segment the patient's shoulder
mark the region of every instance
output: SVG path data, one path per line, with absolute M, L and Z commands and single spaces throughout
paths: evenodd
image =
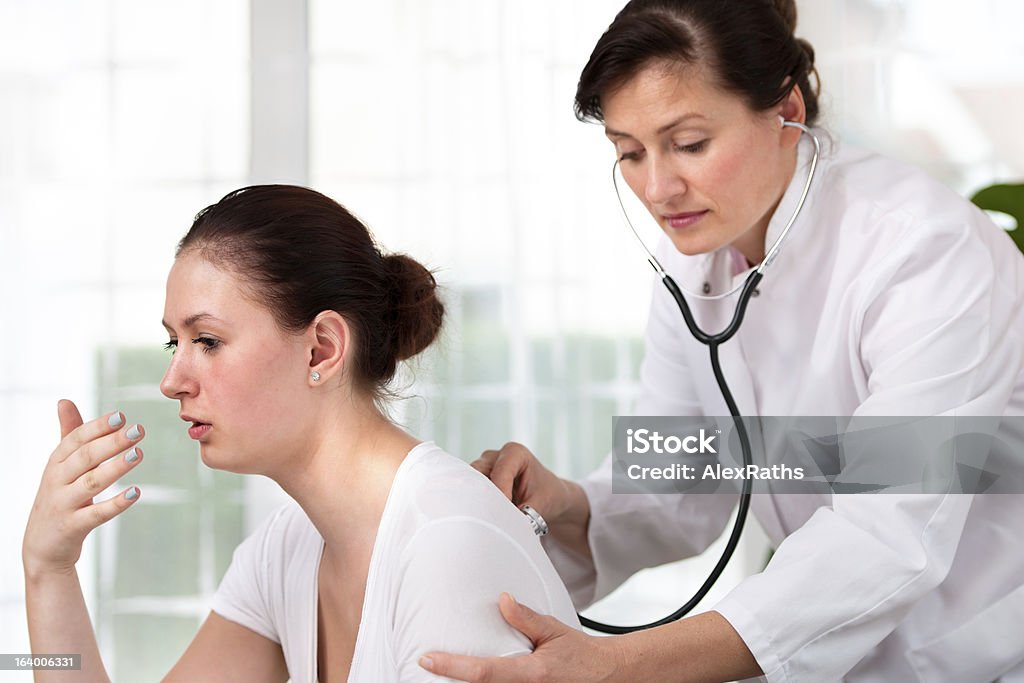
M 523 516 L 489 479 L 463 461 L 451 455 L 432 443 L 423 443 L 411 454 L 399 485 L 392 495 L 401 497 L 400 504 L 415 525 L 420 526 L 436 521 L 469 518 L 515 528 L 523 527 Z

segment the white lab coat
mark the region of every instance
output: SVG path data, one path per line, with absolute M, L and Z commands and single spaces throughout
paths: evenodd
M 824 140 L 817 180 L 777 262 L 767 271 L 737 336 L 720 348 L 722 366 L 741 413 L 751 415 L 1024 415 L 1024 260 L 1010 239 L 969 203 L 916 169 Z M 766 570 L 743 581 L 714 608 L 734 626 L 771 681 L 957 681 L 1024 680 L 1024 553 L 1020 552 L 1024 495 L 762 495 L 754 495 L 751 508 L 777 550 Z M 550 540 L 546 546 L 579 608 L 603 597 L 639 569 L 698 554 L 723 532 L 737 494 L 612 495 L 609 461 L 583 483 L 592 509 L 589 537 L 595 563 L 584 563 Z M 666 289 L 655 283 L 636 415 L 729 415 L 710 368 L 707 348 L 693 340 Z M 750 271 L 736 272 L 730 247 L 708 255 L 684 256 L 663 239 L 657 257 L 680 285 L 697 292 L 708 281 L 717 293 L 745 279 Z M 801 142 L 797 172 L 770 224 L 766 241 L 770 246 L 791 215 L 806 178 L 811 141 Z M 734 310 L 735 296 L 723 302 L 690 301 L 703 330 L 721 331 Z

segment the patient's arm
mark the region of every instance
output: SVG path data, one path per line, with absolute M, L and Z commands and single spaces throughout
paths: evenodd
M 205 682 L 230 683 L 284 683 L 289 678 L 282 650 L 279 644 L 251 630 L 211 612 L 180 659 L 163 680 L 167 683 L 201 683 Z

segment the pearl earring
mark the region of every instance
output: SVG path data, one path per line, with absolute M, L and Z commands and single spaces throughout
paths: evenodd
M 319 372 L 315 371 L 314 370 L 311 374 L 311 380 L 315 382 L 319 381 L 321 376 Z

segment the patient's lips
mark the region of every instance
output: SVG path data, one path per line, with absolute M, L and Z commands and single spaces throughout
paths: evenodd
M 191 416 L 184 414 L 180 415 L 182 420 L 192 423 L 192 425 L 188 430 L 189 437 L 195 440 L 201 440 L 212 429 L 212 425 Z
M 212 428 L 212 425 L 200 423 L 197 423 L 188 429 L 188 433 L 191 438 L 196 440 L 200 440 L 209 433 Z

